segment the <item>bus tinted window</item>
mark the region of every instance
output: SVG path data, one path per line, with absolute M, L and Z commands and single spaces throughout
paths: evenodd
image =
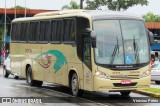
M 20 32 L 21 30 L 20 36 L 20 40 L 18 41 L 27 41 L 27 35 L 26 34 L 28 30 L 29 23 L 21 23 L 21 28 Z
M 48 21 L 47 20 L 45 28 L 45 32 L 46 36 L 45 37 L 46 41 L 48 41 L 48 39 L 51 35 L 51 23 L 52 22 Z
M 12 41 L 18 41 L 20 36 L 20 31 L 21 33 L 20 29 L 21 31 L 20 27 L 21 29 L 21 23 L 13 23 L 12 26 L 12 33 L 11 37 Z
M 64 35 L 63 40 L 66 41 L 75 41 L 75 25 L 74 20 L 70 19 L 66 19 L 65 21 L 64 19 Z
M 29 21 L 26 25 L 26 29 L 24 30 L 26 30 L 26 34 L 25 37 L 26 41 L 28 41 L 30 33 L 30 24 Z
M 39 34 L 39 22 L 31 22 L 30 26 L 30 30 L 29 41 L 37 41 L 37 38 Z
M 70 22 L 70 32 L 69 41 L 75 41 L 75 34 L 76 36 L 75 29 L 75 22 L 76 21 L 72 20 Z
M 48 36 L 50 36 L 50 21 L 41 21 L 40 24 L 40 30 L 39 41 L 48 41 Z
M 11 37 L 12 41 L 15 41 L 16 39 L 16 23 L 14 23 L 12 24 Z
M 62 33 L 62 21 L 60 20 L 54 20 L 50 23 L 52 23 L 51 33 L 52 33 L 50 37 L 50 41 L 53 42 L 55 41 L 58 42 L 56 41 L 60 42 L 60 40 Z
M 18 41 L 20 36 L 20 32 L 21 28 L 20 30 L 21 26 L 21 23 L 17 23 L 16 26 L 15 30 L 16 28 L 15 40 L 16 41 Z

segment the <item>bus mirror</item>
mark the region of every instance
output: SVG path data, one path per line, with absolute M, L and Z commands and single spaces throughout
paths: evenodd
M 96 37 L 95 32 L 92 31 L 91 34 L 91 43 L 93 48 L 96 48 Z
M 148 32 L 147 30 L 149 38 L 150 44 L 151 45 L 152 45 L 154 41 L 154 37 L 153 33 L 148 30 Z
M 91 42 L 92 47 L 95 48 L 96 46 L 96 37 L 95 32 L 88 28 L 86 28 L 85 31 L 85 33 L 89 33 L 90 34 Z

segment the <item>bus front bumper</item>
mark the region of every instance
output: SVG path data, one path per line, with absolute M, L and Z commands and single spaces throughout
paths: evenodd
M 96 76 L 94 76 L 94 86 L 93 91 L 116 91 L 131 90 L 142 89 L 146 89 L 150 87 L 151 81 L 151 76 L 149 76 L 137 79 L 122 79 L 125 80 L 130 80 L 131 82 L 131 84 L 122 84 L 121 81 L 123 80 L 112 80 L 108 79 L 100 78 Z

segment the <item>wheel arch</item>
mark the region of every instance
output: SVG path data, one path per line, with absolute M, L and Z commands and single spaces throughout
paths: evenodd
M 32 66 L 30 64 L 26 64 L 25 73 L 26 78 L 27 76 L 27 69 Z
M 73 69 L 70 69 L 68 74 L 68 78 L 69 88 L 71 85 L 70 80 L 72 79 L 72 75 L 75 73 L 76 73 L 79 81 L 80 81 L 80 78 L 78 73 L 76 69 L 72 68 Z M 80 84 L 79 82 L 79 86 L 80 88 Z

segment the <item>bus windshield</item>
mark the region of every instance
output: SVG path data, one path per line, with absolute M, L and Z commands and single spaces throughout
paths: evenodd
M 128 65 L 137 64 L 148 63 L 149 61 L 149 50 L 148 43 L 145 26 L 143 21 L 135 20 L 98 20 L 93 22 L 95 23 L 93 24 L 95 33 L 96 33 L 97 39 L 97 45 L 94 51 L 95 53 L 95 59 L 96 63 L 100 64 L 115 65 Z

